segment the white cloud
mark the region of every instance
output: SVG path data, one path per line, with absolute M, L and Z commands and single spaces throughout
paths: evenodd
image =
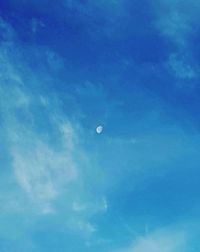
M 30 200 L 42 211 L 47 211 L 44 209 L 51 208 L 51 203 L 69 183 L 76 180 L 78 176 L 77 163 L 74 159 L 74 153 L 79 148 L 77 143 L 75 130 L 69 121 L 59 110 L 54 107 L 57 113 L 57 115 L 48 107 L 47 103 L 44 109 L 42 104 L 38 103 L 39 99 L 33 99 L 31 95 L 26 93 L 16 84 L 12 84 L 11 89 L 7 89 L 3 84 L 0 91 L 3 120 L 6 130 L 5 134 L 9 144 L 8 148 L 13 161 L 13 168 L 18 183 L 27 194 Z M 42 110 L 45 116 L 47 116 L 47 129 L 46 133 L 41 133 L 37 128 L 40 119 L 39 116 Z M 22 117 L 18 118 L 18 112 L 22 114 L 25 121 L 23 123 Z M 31 111 L 33 106 L 37 106 L 37 110 L 34 112 Z M 57 138 L 53 138 L 52 134 L 57 134 Z M 49 125 L 53 128 L 50 132 L 49 130 Z M 29 123 L 25 122 L 30 119 Z M 7 96 L 11 99 L 6 99 Z
M 176 78 L 177 82 L 177 86 L 182 87 L 186 86 L 192 88 L 194 88 L 198 79 L 199 75 L 199 67 L 194 64 L 190 63 L 188 59 L 176 54 L 173 54 L 169 56 L 169 58 L 167 64 L 166 63 L 167 68 L 172 75 Z
M 158 0 L 153 4 L 155 8 L 157 15 L 156 25 L 162 34 L 177 44 L 181 48 L 185 48 L 187 45 L 189 36 L 194 32 L 194 28 L 198 23 L 198 17 L 200 13 L 200 4 L 194 0 L 190 1 L 188 0 L 184 1 L 180 0 L 166 0 L 162 1 Z
M 196 75 L 194 71 L 191 67 L 190 65 L 184 65 L 183 62 L 179 61 L 177 58 L 172 55 L 170 58 L 170 65 L 177 76 L 178 77 L 185 79 L 185 78 L 187 79 L 191 79 L 195 77 L 196 77 Z
M 180 0 L 166 0 L 162 1 L 158 0 L 153 3 L 156 15 L 155 25 L 158 30 L 163 37 L 174 44 L 176 48 L 176 53 L 170 54 L 166 64 L 169 71 L 177 80 L 177 86 L 182 87 L 186 85 L 194 87 L 197 84 L 191 82 L 199 78 L 199 67 L 194 58 L 191 52 L 191 42 L 193 38 L 198 32 L 200 9 L 200 5 L 198 1 L 193 0 L 189 1 L 189 0 L 184 1 Z M 188 82 L 190 81 L 189 85 L 183 83 L 184 81 Z
M 145 251 L 152 252 L 182 252 L 186 251 L 187 237 L 185 232 L 181 230 L 165 229 L 167 230 L 159 230 L 147 235 L 143 237 L 138 237 L 130 247 L 119 250 L 118 252 L 147 252 Z
M 51 200 L 54 200 L 63 188 L 69 183 L 76 180 L 77 176 L 77 171 L 76 166 L 71 156 L 72 154 L 67 148 L 60 151 L 56 151 L 50 146 L 39 141 L 36 135 L 32 134 L 24 134 L 21 137 L 24 139 L 17 141 L 16 146 L 12 147 L 13 165 L 18 183 L 23 188 L 30 198 L 34 203 L 38 204 L 42 211 L 48 206 L 50 206 Z M 27 142 L 26 138 L 31 138 L 32 140 L 31 147 Z M 25 146 L 20 148 L 20 145 Z
M 83 212 L 87 212 L 89 210 L 94 213 L 101 212 L 106 212 L 108 208 L 108 203 L 106 198 L 104 197 L 100 198 L 102 199 L 97 199 L 97 200 L 92 202 L 88 202 L 84 201 L 85 202 L 78 201 L 74 201 L 72 205 L 72 209 L 76 212 L 83 213 Z
M 4 189 L 5 195 L 0 194 L 1 210 L 12 215 L 16 213 L 26 216 L 30 213 L 37 218 L 37 214 L 65 214 L 63 221 L 68 229 L 78 232 L 91 234 L 95 232 L 96 228 L 89 220 L 92 215 L 98 212 L 103 213 L 107 206 L 100 192 L 98 196 L 90 189 L 91 178 L 87 176 L 88 172 L 93 172 L 88 156 L 81 145 L 81 128 L 76 120 L 76 115 L 73 121 L 67 116 L 67 112 L 62 110 L 62 102 L 56 94 L 47 94 L 49 76 L 55 60 L 56 70 L 62 60 L 57 61 L 58 57 L 53 53 L 46 53 L 45 49 L 41 56 L 44 62 L 49 62 L 49 68 L 43 72 L 37 72 L 37 69 L 32 70 L 23 57 L 23 48 L 18 47 L 13 38 L 0 45 L 0 104 L 1 122 L 3 139 L 1 143 L 5 148 L 9 161 L 4 170 L 8 171 L 5 176 L 6 181 L 12 181 L 12 183 L 6 184 Z M 86 210 L 83 214 L 79 214 L 78 208 L 79 204 L 87 205 Z M 9 30 L 10 26 L 5 24 L 2 26 Z M 75 208 L 72 202 L 78 202 Z M 12 55 L 14 49 L 18 52 Z M 0 160 L 1 166 L 5 165 Z

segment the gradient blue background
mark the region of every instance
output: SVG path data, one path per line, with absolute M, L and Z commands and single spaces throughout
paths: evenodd
M 1 0 L 0 5 L 0 195 L 0 252 L 7 252 L 95 252 L 196 252 L 200 250 L 199 236 L 200 232 L 200 169 L 200 112 L 200 48 L 199 44 L 200 32 L 199 18 L 200 14 L 200 3 L 196 0 L 157 0 L 153 1 L 141 0 L 60 0 L 56 1 L 44 0 Z M 95 129 L 100 124 L 104 126 L 103 134 L 96 134 Z

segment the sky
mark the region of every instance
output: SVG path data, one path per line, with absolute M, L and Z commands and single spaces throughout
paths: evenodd
M 200 48 L 199 44 L 200 34 L 199 16 L 200 12 L 200 2 L 196 0 L 69 0 L 0 0 L 0 199 L 0 252 L 178 252 L 193 252 L 200 251 L 200 182 L 200 112 Z M 104 130 L 98 135 L 96 129 L 100 125 Z

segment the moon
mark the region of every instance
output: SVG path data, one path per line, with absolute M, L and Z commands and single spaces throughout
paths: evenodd
M 99 125 L 96 129 L 96 133 L 99 134 L 101 134 L 103 130 L 103 126 L 101 125 Z

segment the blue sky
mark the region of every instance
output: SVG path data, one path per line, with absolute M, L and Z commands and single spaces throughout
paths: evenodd
M 1 0 L 0 5 L 0 194 L 0 252 L 7 252 L 130 252 L 195 252 L 200 250 L 200 218 L 199 181 L 200 117 L 199 113 L 200 101 L 200 48 L 199 44 L 200 32 L 199 20 L 200 4 L 195 0 L 157 0 L 153 1 L 141 0 L 60 0 L 56 1 L 44 0 Z M 98 135 L 95 130 L 98 125 L 103 125 L 104 131 Z

